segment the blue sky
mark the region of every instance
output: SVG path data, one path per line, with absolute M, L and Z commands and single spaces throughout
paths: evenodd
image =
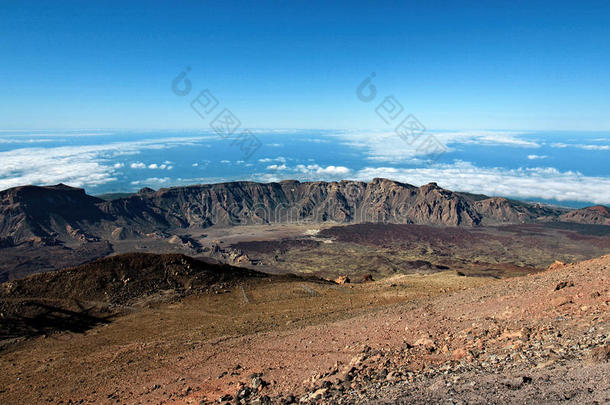
M 172 2 L 146 1 L 98 1 L 92 2 L 0 1 L 0 126 L 5 129 L 94 128 L 206 128 L 184 100 L 170 92 L 171 80 L 189 65 L 194 90 L 208 88 L 250 128 L 322 128 L 370 129 L 383 127 L 371 106 L 356 99 L 355 88 L 370 72 L 376 72 L 375 84 L 381 96 L 393 95 L 428 128 L 443 129 L 610 130 L 610 3 L 601 1 L 411 2 L 387 1 L 353 2 L 277 1 L 268 2 L 196 1 Z
M 26 184 L 71 184 L 95 194 L 179 185 L 237 180 L 273 181 L 285 179 L 324 180 L 390 178 L 419 186 L 432 181 L 449 189 L 569 205 L 610 204 L 610 59 L 610 3 L 606 1 L 495 1 L 491 2 L 405 1 L 336 2 L 298 1 L 177 1 L 0 1 L 0 189 Z M 214 116 L 228 108 L 241 127 L 228 138 L 211 130 Z M 192 102 L 206 89 L 214 109 L 200 116 L 192 109 Z M 172 84 L 183 72 L 191 87 L 182 97 L 172 90 Z M 252 130 L 255 148 L 245 148 L 236 139 L 244 129 Z M 376 96 L 367 102 L 366 94 L 374 87 Z

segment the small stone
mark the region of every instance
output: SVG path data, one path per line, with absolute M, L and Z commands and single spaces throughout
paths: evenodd
M 219 403 L 224 402 L 231 401 L 233 398 L 233 396 L 229 394 L 226 394 L 220 397 L 219 397 L 218 401 Z
M 452 356 L 453 360 L 458 361 L 468 356 L 469 355 L 468 351 L 462 348 L 460 348 L 453 351 Z
M 267 384 L 260 376 L 256 376 L 252 378 L 252 388 L 255 390 L 259 391 L 264 388 Z
M 569 287 L 573 287 L 574 285 L 575 284 L 571 281 L 564 281 L 559 283 L 558 283 L 555 288 L 555 291 L 558 291 L 564 288 Z
M 310 394 L 309 398 L 312 399 L 319 399 L 323 397 L 328 391 L 328 389 L 326 388 L 321 388 Z
M 434 341 L 435 340 L 429 339 L 431 338 L 422 337 L 415 342 L 415 346 L 422 346 L 426 348 L 426 349 L 430 349 L 432 350 L 434 349 L 436 345 Z
M 602 346 L 596 347 L 591 350 L 589 355 L 589 359 L 593 362 L 597 363 L 601 363 L 605 362 L 610 361 L 610 345 L 605 345 L 607 346 Z
M 340 284 L 341 285 L 350 283 L 350 279 L 347 275 L 343 275 L 334 280 L 336 284 Z
M 350 362 L 349 365 L 352 366 L 357 366 L 361 364 L 366 358 L 366 355 L 362 353 L 358 355 L 353 357 Z
M 261 405 L 266 405 L 271 404 L 271 399 L 269 396 L 263 395 L 265 396 L 261 396 L 256 403 L 257 403 Z
M 392 371 L 387 374 L 386 379 L 388 381 L 392 381 L 396 379 L 397 379 L 398 375 L 396 372 Z

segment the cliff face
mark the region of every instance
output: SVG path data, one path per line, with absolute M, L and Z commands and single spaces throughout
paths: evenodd
M 126 199 L 116 200 L 101 204 L 102 210 L 113 216 L 170 227 L 207 227 L 213 225 L 241 225 L 285 222 L 289 223 L 308 222 L 382 222 L 472 226 L 480 223 L 480 216 L 465 200 L 456 194 L 432 184 L 419 188 L 384 179 L 376 179 L 369 183 L 349 181 L 327 183 L 323 182 L 300 183 L 295 181 L 263 184 L 259 183 L 241 182 L 163 189 L 154 193 L 140 194 Z
M 598 205 L 598 206 L 587 207 L 582 209 L 571 211 L 560 216 L 559 218 L 561 221 L 591 224 L 610 225 L 610 208 L 605 206 Z
M 24 186 L 0 192 L 0 245 L 13 245 L 25 242 L 33 242 L 46 244 L 136 238 L 147 234 L 180 228 L 204 228 L 216 225 L 226 226 L 250 224 L 324 222 L 353 223 L 374 222 L 426 224 L 452 226 L 471 226 L 530 222 L 545 220 L 583 221 L 587 223 L 607 223 L 608 209 L 604 207 L 568 212 L 562 210 L 498 198 L 473 197 L 441 188 L 434 183 L 418 187 L 385 179 L 375 179 L 369 183 L 353 181 L 329 182 L 311 182 L 285 181 L 274 183 L 237 182 L 179 187 L 157 190 L 145 189 L 129 197 L 106 201 L 86 195 L 83 190 L 62 185 L 47 187 Z
M 44 187 L 28 186 L 18 187 L 0 192 L 0 239 L 8 243 L 18 243 L 26 240 L 51 244 L 58 238 L 69 239 L 85 239 L 89 237 L 82 232 L 89 222 L 95 223 L 104 220 L 112 220 L 112 218 L 105 215 L 98 205 L 103 200 L 87 195 L 83 190 L 59 184 L 55 186 Z
M 532 204 L 509 200 L 501 197 L 494 197 L 480 200 L 473 202 L 474 209 L 483 217 L 482 224 L 487 225 L 514 223 L 526 223 L 538 221 L 543 221 L 554 220 L 566 210 L 544 206 L 540 204 Z

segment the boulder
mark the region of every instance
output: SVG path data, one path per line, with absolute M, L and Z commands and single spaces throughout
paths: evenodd
M 341 284 L 339 285 L 350 283 L 350 278 L 346 275 L 342 276 L 341 276 L 334 280 L 336 284 Z

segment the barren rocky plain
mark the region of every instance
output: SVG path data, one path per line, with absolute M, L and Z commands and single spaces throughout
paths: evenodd
M 62 185 L 46 188 L 26 187 L 0 192 L 0 250 L 4 283 L 0 287 L 0 404 L 71 403 L 163 404 L 243 403 L 585 403 L 610 403 L 610 209 L 601 206 L 575 210 L 451 192 L 432 184 L 418 188 L 380 178 L 370 183 L 244 183 L 146 191 L 107 202 Z M 289 201 L 299 215 L 297 220 L 260 215 L 260 201 L 268 206 Z M 363 207 L 375 207 L 376 221 L 356 217 Z M 238 221 L 227 221 L 228 213 L 237 213 Z

